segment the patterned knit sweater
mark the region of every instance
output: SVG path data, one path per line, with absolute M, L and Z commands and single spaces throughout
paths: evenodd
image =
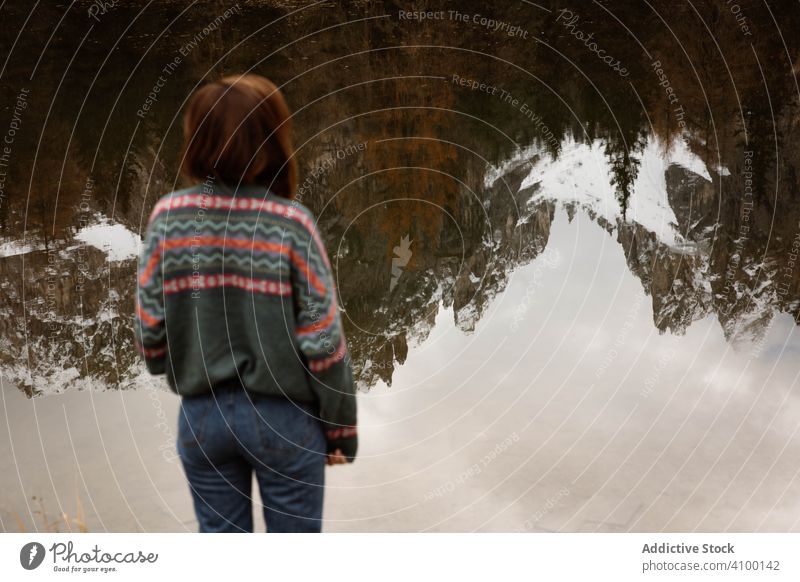
M 316 405 L 326 434 L 329 453 L 339 448 L 351 462 L 357 450 L 356 407 L 354 384 L 330 264 L 312 214 L 301 204 L 274 195 L 262 187 L 241 186 L 236 190 L 208 182 L 161 197 L 150 216 L 139 261 L 136 309 L 136 345 L 151 374 L 165 374 L 171 390 L 183 396 L 203 394 L 222 384 L 239 384 L 253 392 L 284 397 Z

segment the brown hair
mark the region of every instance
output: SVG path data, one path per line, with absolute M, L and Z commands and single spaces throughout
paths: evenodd
M 269 80 L 259 75 L 249 74 L 228 77 L 206 84 L 194 93 L 184 115 L 184 139 L 182 173 L 191 179 L 205 181 L 210 175 L 227 185 L 254 184 L 268 186 L 275 194 L 292 199 L 297 188 L 297 164 L 293 154 L 290 111 L 279 89 Z

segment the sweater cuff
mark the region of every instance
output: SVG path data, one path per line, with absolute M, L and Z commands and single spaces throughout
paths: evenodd
M 166 363 L 167 347 L 165 343 L 156 347 L 145 347 L 135 338 L 135 346 L 139 354 L 144 361 L 148 372 L 153 375 L 160 375 L 165 373 L 166 367 Z
M 327 444 L 326 451 L 329 454 L 335 452 L 338 448 L 346 458 L 348 462 L 353 462 L 357 452 L 358 442 L 357 428 L 354 426 L 340 427 L 328 429 L 325 432 Z

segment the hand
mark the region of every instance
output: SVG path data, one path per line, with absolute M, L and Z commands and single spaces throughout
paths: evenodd
M 347 460 L 340 449 L 337 449 L 332 453 L 327 454 L 326 459 L 326 464 L 329 465 L 343 464 L 347 463 Z

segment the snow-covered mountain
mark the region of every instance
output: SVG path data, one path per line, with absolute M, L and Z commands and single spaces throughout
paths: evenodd
M 532 146 L 496 166 L 483 169 L 467 168 L 463 189 L 440 204 L 453 218 L 448 222 L 351 225 L 335 212 L 323 217 L 322 226 L 337 268 L 353 365 L 362 389 L 391 380 L 394 369 L 405 361 L 410 348 L 427 340 L 440 309 L 451 309 L 457 329 L 471 334 L 491 303 L 502 294 L 513 271 L 545 254 L 555 213 L 561 209 L 570 216 L 583 211 L 617 241 L 629 267 L 651 298 L 655 326 L 663 332 L 682 333 L 695 321 L 713 314 L 734 345 L 759 343 L 776 311 L 790 312 L 797 320 L 800 301 L 778 283 L 784 259 L 797 234 L 765 211 L 749 211 L 750 235 L 741 236 L 742 198 L 734 196 L 737 174 L 714 165 L 711 170 L 685 141 L 668 147 L 651 139 L 636 154 L 638 166 L 624 213 L 612 181 L 613 169 L 600 140 L 588 144 L 566 141 L 555 158 Z M 2 246 L 0 295 L 4 377 L 32 393 L 82 387 L 127 387 L 147 381 L 132 343 L 134 276 L 140 237 L 125 227 L 99 215 L 68 240 L 52 241 L 47 250 L 34 241 L 5 241 Z M 407 238 L 413 255 L 400 276 L 392 280 L 391 248 Z M 351 198 L 356 212 L 372 203 L 370 199 Z M 394 193 L 370 190 L 365 196 L 390 198 Z M 785 212 L 800 215 L 800 208 L 788 207 Z
M 527 175 L 519 186 L 520 191 L 532 189 L 529 206 L 547 201 L 560 205 L 570 214 L 580 208 L 602 227 L 617 237 L 630 269 L 641 281 L 646 292 L 652 296 L 655 326 L 660 330 L 683 333 L 692 322 L 712 314 L 716 315 L 727 338 L 736 345 L 751 344 L 762 339 L 776 310 L 789 311 L 797 320 L 800 301 L 779 291 L 778 273 L 787 237 L 773 232 L 772 249 L 766 249 L 762 238 L 751 235 L 769 216 L 757 215 L 743 203 L 741 192 L 728 169 L 716 165 L 710 170 L 702 159 L 691 150 L 687 141 L 678 140 L 668 145 L 651 138 L 636 156 L 639 165 L 624 214 L 612 182 L 612 168 L 604 153 L 604 144 L 600 139 L 588 144 L 569 141 L 562 145 L 561 153 L 555 160 L 530 148 L 503 165 L 503 171 L 488 172 L 486 185 L 493 188 L 509 171 L 518 172 L 525 167 Z

